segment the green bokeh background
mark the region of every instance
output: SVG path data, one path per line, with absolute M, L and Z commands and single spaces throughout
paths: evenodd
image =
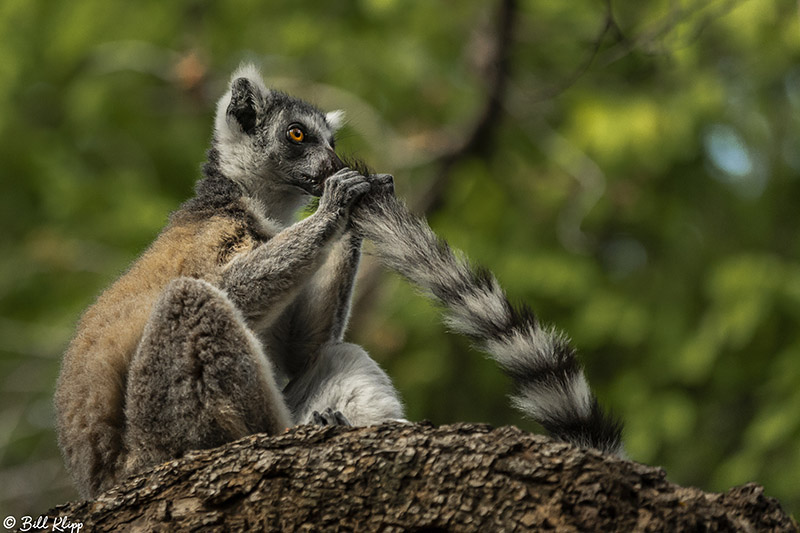
M 492 269 L 515 300 L 528 302 L 543 320 L 565 330 L 578 348 L 598 397 L 624 419 L 626 444 L 632 459 L 665 468 L 671 481 L 719 491 L 750 481 L 761 483 L 793 513 L 800 511 L 800 27 L 795 1 L 612 0 L 613 23 L 605 34 L 607 4 L 599 0 L 523 0 L 515 17 L 510 82 L 494 139 L 485 156 L 462 159 L 453 170 L 443 203 L 429 215 L 433 228 L 476 261 Z M 257 61 L 270 84 L 331 109 L 344 108 L 350 118 L 338 144 L 379 170 L 394 173 L 399 195 L 413 199 L 438 175 L 438 157 L 466 133 L 482 108 L 495 5 L 481 0 L 406 2 L 391 0 L 215 3 L 201 0 L 165 2 L 3 0 L 0 9 L 0 395 L 0 516 L 32 514 L 74 497 L 55 443 L 51 400 L 60 357 L 80 313 L 155 237 L 171 211 L 190 194 L 210 138 L 214 103 L 240 60 Z M 508 407 L 509 382 L 495 366 L 439 324 L 439 312 L 396 276 L 385 275 L 354 317 L 350 338 L 365 345 L 396 381 L 413 419 L 514 424 L 537 431 Z

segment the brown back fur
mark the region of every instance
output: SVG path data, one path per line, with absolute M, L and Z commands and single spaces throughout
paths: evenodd
M 94 493 L 115 483 L 121 473 L 125 457 L 122 440 L 125 422 L 124 405 L 127 371 L 153 307 L 163 289 L 172 280 L 183 276 L 203 279 L 217 286 L 222 269 L 234 254 L 252 249 L 260 242 L 271 237 L 261 224 L 252 224 L 253 217 L 215 215 L 209 218 L 181 217 L 179 211 L 170 224 L 124 275 L 103 293 L 81 318 L 75 335 L 64 356 L 55 399 L 57 408 L 59 441 L 68 466 L 82 491 Z

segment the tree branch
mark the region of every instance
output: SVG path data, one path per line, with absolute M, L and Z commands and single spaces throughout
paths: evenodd
M 481 425 L 461 424 L 441 427 L 396 423 L 372 427 L 350 428 L 299 427 L 282 436 L 254 435 L 216 449 L 193 452 L 184 458 L 164 463 L 89 501 L 62 505 L 46 513 L 51 517 L 61 516 L 84 524 L 84 531 L 458 531 L 462 532 L 547 530 L 570 531 L 796 531 L 796 526 L 775 500 L 764 496 L 761 487 L 750 484 L 716 495 L 668 483 L 663 470 L 580 449 L 510 427 L 495 429 Z
M 449 151 L 439 156 L 437 163 L 438 170 L 428 187 L 412 201 L 412 210 L 417 213 L 429 215 L 440 207 L 445 192 L 454 167 L 461 161 L 474 156 L 486 156 L 490 153 L 502 110 L 507 87 L 510 70 L 511 47 L 515 20 L 518 6 L 516 0 L 501 0 L 499 4 L 494 39 L 491 49 L 493 53 L 487 62 L 489 66 L 489 73 L 486 83 L 486 94 L 481 112 L 477 116 L 469 133 Z

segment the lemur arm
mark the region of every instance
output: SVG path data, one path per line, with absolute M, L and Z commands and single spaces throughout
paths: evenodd
M 351 231 L 346 232 L 332 243 L 326 260 L 284 312 L 263 335 L 263 339 L 270 347 L 274 360 L 288 377 L 292 378 L 305 369 L 310 357 L 314 357 L 325 343 L 342 341 L 349 316 L 352 290 L 361 252 L 361 239 Z
M 332 309 L 330 321 L 329 338 L 335 341 L 342 341 L 349 321 L 350 315 L 353 291 L 361 257 L 362 238 L 349 228 L 329 256 L 330 268 L 336 273 L 332 276 L 326 278 L 329 282 L 327 289 L 318 293 L 324 295 L 327 291 L 331 296 L 335 296 L 334 300 L 330 302 Z
M 275 322 L 297 295 L 306 281 L 311 278 L 324 262 L 330 249 L 345 228 L 350 205 L 371 187 L 366 179 L 353 171 L 347 170 L 328 178 L 318 211 L 304 220 L 290 226 L 251 251 L 240 254 L 227 265 L 222 274 L 221 287 L 245 317 L 257 330 L 265 328 Z
M 333 244 L 327 260 L 314 276 L 307 289 L 306 297 L 299 304 L 293 319 L 302 324 L 315 326 L 308 331 L 309 342 L 316 346 L 329 341 L 342 341 L 350 314 L 352 292 L 360 260 L 362 238 L 350 230 L 346 230 L 343 236 Z

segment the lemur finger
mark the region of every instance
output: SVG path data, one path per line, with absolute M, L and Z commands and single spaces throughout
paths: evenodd
M 393 176 L 389 174 L 375 174 L 370 176 L 370 179 L 373 185 L 373 190 L 377 190 L 381 192 L 390 194 L 394 193 L 394 185 Z
M 345 171 L 341 171 L 331 177 L 326 181 L 323 196 L 326 194 L 330 195 L 334 195 L 341 190 L 347 190 L 353 187 L 357 184 L 364 183 L 368 183 L 368 179 L 356 171 L 350 170 Z
M 331 407 L 327 407 L 322 415 L 322 417 L 327 421 L 327 425 L 336 426 L 349 426 L 351 425 L 344 415 L 339 411 L 334 411 Z
M 340 411 L 335 411 L 331 408 L 326 408 L 322 414 L 315 410 L 312 414 L 312 419 L 314 424 L 322 426 L 352 426 Z
M 357 173 L 356 176 L 344 179 L 340 185 L 342 191 L 344 203 L 346 205 L 351 205 L 356 200 L 371 190 L 371 186 L 365 177 Z
M 352 425 L 346 417 L 339 411 L 333 411 L 333 415 L 335 419 L 337 424 L 335 425 L 346 426 L 352 426 Z
M 320 201 L 320 208 L 327 210 L 333 209 L 336 210 L 347 209 L 359 198 L 369 191 L 370 185 L 366 178 L 357 172 L 353 171 L 335 175 L 326 182 L 322 197 Z
M 341 181 L 341 180 L 361 175 L 359 172 L 348 167 L 345 167 L 334 174 L 330 176 L 326 182 L 332 181 Z
M 393 185 L 393 177 L 391 174 L 387 174 L 381 173 L 383 174 L 372 174 L 370 177 L 373 181 L 379 184 L 385 185 Z

